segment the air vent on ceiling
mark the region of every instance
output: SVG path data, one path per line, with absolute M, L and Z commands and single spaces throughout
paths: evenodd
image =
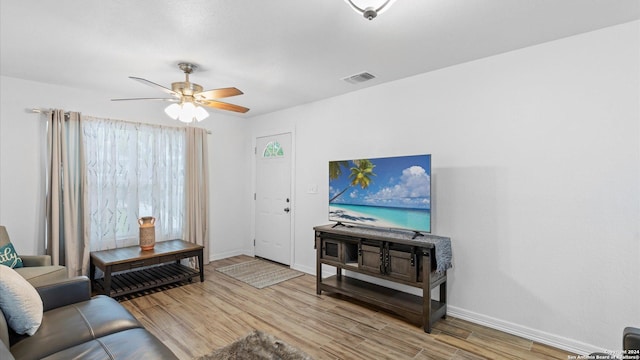
M 357 74 L 346 77 L 341 80 L 343 80 L 347 82 L 352 84 L 356 84 L 371 80 L 375 78 L 375 76 L 367 72 L 363 72 Z

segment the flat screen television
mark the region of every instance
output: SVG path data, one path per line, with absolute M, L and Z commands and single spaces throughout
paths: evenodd
M 329 161 L 329 220 L 341 224 L 346 223 L 394 229 L 410 230 L 418 233 L 431 231 L 431 154 L 334 161 Z

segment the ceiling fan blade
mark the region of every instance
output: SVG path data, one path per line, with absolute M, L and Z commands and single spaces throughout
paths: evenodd
M 150 81 L 142 78 L 134 77 L 130 76 L 129 78 L 140 82 L 146 85 L 153 87 L 178 98 L 182 95 L 170 89 L 163 86 Z
M 139 100 L 154 100 L 161 101 L 174 102 L 178 102 L 179 100 L 180 99 L 172 98 L 120 98 L 116 99 L 111 99 L 111 101 L 120 101 Z
M 227 97 L 236 96 L 244 93 L 238 89 L 234 87 L 225 88 L 215 89 L 204 91 L 195 94 L 195 97 L 207 100 L 223 98 Z
M 227 103 L 213 100 L 203 100 L 199 99 L 195 102 L 197 103 L 206 106 L 219 109 L 237 112 L 241 113 L 245 113 L 250 110 L 248 108 L 237 105 Z

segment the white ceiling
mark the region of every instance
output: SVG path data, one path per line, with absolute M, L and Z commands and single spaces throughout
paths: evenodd
M 371 22 L 361 17 L 341 0 L 57 0 L 1 0 L 0 5 L 0 74 L 7 76 L 109 93 L 111 98 L 134 97 L 162 97 L 163 93 L 127 78 L 135 75 L 168 87 L 171 83 L 185 78 L 176 64 L 184 60 L 201 65 L 190 79 L 207 89 L 235 86 L 246 94 L 224 100 L 251 108 L 243 117 L 254 116 L 334 96 L 421 73 L 621 23 L 640 19 L 640 0 L 397 0 L 389 10 Z M 375 74 L 376 79 L 356 86 L 340 79 L 363 71 Z

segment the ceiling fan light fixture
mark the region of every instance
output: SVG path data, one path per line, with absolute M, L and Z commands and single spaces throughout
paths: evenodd
M 350 6 L 353 10 L 362 15 L 365 19 L 371 20 L 375 18 L 379 15 L 386 11 L 396 0 L 345 0 Z
M 112 101 L 141 100 L 152 100 L 169 101 L 173 103 L 164 109 L 165 113 L 174 120 L 178 120 L 182 122 L 189 123 L 196 121 L 201 121 L 209 117 L 209 114 L 200 104 L 207 107 L 240 113 L 246 113 L 250 109 L 245 107 L 220 101 L 216 99 L 235 96 L 244 94 L 243 92 L 234 87 L 221 88 L 204 91 L 202 86 L 189 81 L 189 76 L 198 66 L 190 63 L 179 63 L 178 65 L 185 75 L 185 81 L 171 83 L 171 89 L 142 78 L 130 76 L 130 78 L 152 87 L 160 90 L 173 97 L 170 98 L 136 98 L 112 99 Z
M 195 105 L 191 102 L 186 102 L 182 104 L 182 106 L 181 111 L 178 120 L 185 123 L 190 123 L 194 121 L 195 115 Z
M 199 122 L 209 117 L 209 113 L 202 107 L 200 106 L 196 106 L 195 111 L 195 117 L 198 122 Z
M 186 123 L 190 123 L 194 121 L 198 121 L 199 122 L 209 117 L 209 114 L 203 107 L 195 105 L 193 102 L 184 102 L 179 104 L 177 103 L 172 104 L 166 107 L 164 111 L 171 118 Z
M 168 116 L 174 120 L 177 120 L 180 115 L 181 109 L 182 109 L 180 104 L 174 103 L 165 108 L 165 112 Z

